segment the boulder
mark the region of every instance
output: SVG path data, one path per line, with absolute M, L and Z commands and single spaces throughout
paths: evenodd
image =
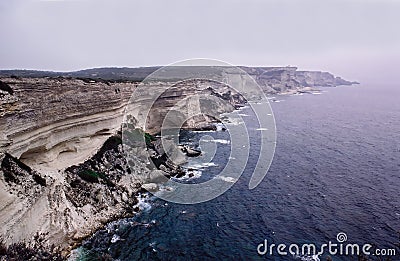
M 150 192 L 154 192 L 158 191 L 158 185 L 154 183 L 146 183 L 148 184 L 143 184 L 141 187 L 146 190 Z
M 147 181 L 153 183 L 164 183 L 168 181 L 168 178 L 166 178 L 170 175 L 168 173 L 161 171 L 163 170 L 156 170 L 158 169 L 154 170 L 149 173 Z

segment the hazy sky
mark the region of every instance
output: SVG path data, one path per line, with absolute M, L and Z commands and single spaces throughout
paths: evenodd
M 105 1 L 91 0 L 0 0 L 0 69 L 10 69 L 15 68 L 57 70 L 67 71 L 94 67 L 163 65 L 190 58 L 212 58 L 238 65 L 295 65 L 302 69 L 326 70 L 351 80 L 374 80 L 389 77 L 394 78 L 400 65 L 400 1 L 380 0 L 373 1 L 363 0 L 335 0 L 331 1 L 313 0 L 306 1 L 264 0 L 221 1 L 215 0 L 155 0 L 129 1 L 111 0 Z

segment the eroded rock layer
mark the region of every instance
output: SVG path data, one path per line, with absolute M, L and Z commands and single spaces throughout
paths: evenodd
M 135 86 L 135 83 L 117 83 L 113 84 L 95 81 L 87 82 L 76 79 L 54 78 L 2 78 L 1 81 L 13 90 L 13 94 L 7 93 L 0 99 L 0 152 L 5 151 L 27 163 L 40 167 L 54 169 L 62 169 L 86 159 L 103 144 L 105 140 L 120 128 L 124 108 Z
M 131 212 L 134 205 L 134 196 L 141 184 L 140 175 L 148 171 L 146 164 L 138 160 L 136 165 L 137 169 L 127 169 L 121 155 L 121 145 L 115 144 L 110 151 L 103 151 L 101 155 L 96 154 L 106 141 L 120 129 L 124 109 L 136 83 L 109 83 L 97 81 L 85 81 L 77 79 L 53 78 L 1 78 L 2 88 L 0 92 L 0 219 L 1 226 L 0 233 L 5 243 L 28 241 L 37 234 L 44 234 L 48 244 L 55 244 L 61 250 L 65 250 L 100 227 L 106 222 Z M 92 157 L 97 157 L 97 163 L 78 170 L 65 168 L 75 165 L 79 165 Z
M 138 82 L 158 68 L 95 69 L 69 73 L 22 71 L 0 71 L 0 235 L 6 244 L 23 241 L 29 242 L 35 235 L 41 234 L 48 245 L 54 244 L 65 253 L 78 242 L 98 229 L 108 221 L 135 213 L 135 194 L 143 187 L 154 187 L 154 182 L 164 175 L 181 175 L 179 168 L 170 162 L 156 140 L 143 151 L 134 150 L 128 160 L 133 161 L 128 164 L 122 152 L 123 148 L 119 133 L 127 103 L 132 111 L 137 125 L 144 128 L 143 136 L 158 133 L 162 124 L 192 129 L 209 128 L 209 123 L 217 121 L 219 114 L 231 111 L 247 100 L 242 95 L 230 89 L 226 84 L 203 80 L 198 80 L 175 83 L 172 87 L 165 89 L 171 79 L 147 84 L 140 94 L 131 99 L 133 93 L 138 87 Z M 293 67 L 240 67 L 243 71 L 234 75 L 224 68 L 218 68 L 215 73 L 227 76 L 240 84 L 248 73 L 267 94 L 309 90 L 321 86 L 349 85 L 353 83 L 323 72 L 302 72 Z M 158 170 L 150 169 L 142 154 L 150 151 L 153 155 L 154 162 Z M 155 102 L 150 99 L 151 93 L 166 89 Z M 144 114 L 144 107 L 148 107 L 151 102 L 150 114 Z M 204 114 L 204 108 L 212 109 Z M 204 95 L 213 99 L 203 99 Z

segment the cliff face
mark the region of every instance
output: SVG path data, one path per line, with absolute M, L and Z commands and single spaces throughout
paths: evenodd
M 55 73 L 20 71 L 0 71 L 0 225 L 0 235 L 7 244 L 31 239 L 37 233 L 44 234 L 48 244 L 55 244 L 62 250 L 68 250 L 72 245 L 113 219 L 134 213 L 135 194 L 145 182 L 157 177 L 158 173 L 150 169 L 138 152 L 129 159 L 134 161 L 135 169 L 129 168 L 123 156 L 120 138 L 115 136 L 121 128 L 122 120 L 127 103 L 138 125 L 153 134 L 158 132 L 166 116 L 171 126 L 180 126 L 191 129 L 208 128 L 210 122 L 216 121 L 221 113 L 232 111 L 237 106 L 245 102 L 244 97 L 230 89 L 226 84 L 205 80 L 180 81 L 163 93 L 168 80 L 147 84 L 141 93 L 129 102 L 133 91 L 137 89 L 138 83 L 131 80 L 142 78 L 158 68 L 153 68 L 96 69 L 70 73 Z M 345 85 L 352 83 L 324 72 L 302 72 L 293 67 L 240 67 L 244 72 L 250 74 L 266 93 L 279 93 L 302 90 L 309 87 Z M 180 172 L 173 164 L 159 161 L 155 165 L 173 176 Z M 239 74 L 228 76 L 239 84 L 243 81 L 243 75 Z M 230 74 L 229 70 L 219 68 L 214 72 L 222 76 Z M 154 92 L 163 92 L 154 103 L 150 98 Z M 164 157 L 164 152 L 154 144 L 154 153 Z M 143 108 L 153 103 L 149 115 L 143 113 Z M 88 76 L 95 78 L 107 78 L 109 82 L 102 79 L 74 78 Z M 172 113 L 167 117 L 167 111 L 172 109 Z M 204 94 L 212 99 L 203 99 Z M 20 75 L 30 76 L 21 79 Z
M 225 84 L 210 80 L 198 79 L 182 81 L 175 83 L 149 83 L 141 87 L 134 99 L 129 105 L 127 111 L 138 121 L 136 125 L 144 129 L 149 133 L 155 134 L 161 131 L 161 124 L 166 128 L 205 129 L 211 127 L 210 123 L 217 122 L 219 117 L 222 113 L 231 112 L 238 106 L 246 102 L 244 97 L 230 88 Z M 144 108 L 152 108 L 148 111 L 143 111 Z
M 134 195 L 143 183 L 142 176 L 149 172 L 145 162 L 137 160 L 136 169 L 128 169 L 122 157 L 122 146 L 114 142 L 111 147 L 106 141 L 120 129 L 124 108 L 135 86 L 133 83 L 109 83 L 72 79 L 20 78 L 1 78 L 2 87 L 0 91 L 0 221 L 0 234 L 7 244 L 22 241 L 28 241 L 38 233 L 43 234 L 48 244 L 55 244 L 61 250 L 66 250 L 72 245 L 102 226 L 105 222 L 132 212 L 135 201 Z M 108 148 L 101 150 L 101 154 L 94 154 L 104 145 Z M 76 168 L 66 168 L 74 165 L 81 166 Z
M 358 84 L 355 82 L 350 82 L 343 79 L 339 77 L 335 77 L 335 76 L 327 72 L 313 71 L 315 72 L 305 71 L 297 71 L 296 70 L 294 79 L 298 82 L 299 85 L 307 87 L 333 87 L 341 85 L 347 85 Z
M 0 102 L 0 224 L 0 234 L 7 244 L 31 239 L 38 233 L 43 234 L 48 243 L 57 245 L 62 250 L 66 250 L 72 245 L 101 227 L 106 222 L 134 212 L 135 194 L 143 184 L 156 178 L 161 174 L 149 168 L 140 151 L 128 159 L 134 161 L 135 169 L 129 168 L 123 155 L 121 139 L 114 136 L 120 129 L 125 108 L 138 83 L 128 82 L 111 82 L 65 78 L 26 78 L 4 77 L 1 79 Z M 201 128 L 216 120 L 206 115 L 196 114 L 204 106 L 201 94 L 216 97 L 219 102 L 215 106 L 214 115 L 234 110 L 235 104 L 245 102 L 239 95 L 235 95 L 224 85 L 200 80 L 178 84 L 162 94 L 153 105 L 149 117 L 136 115 L 138 120 L 147 121 L 146 132 L 157 133 L 168 110 L 176 105 L 177 101 L 184 99 L 184 104 L 179 105 L 172 119 L 190 119 L 184 123 L 184 128 Z M 165 83 L 151 83 L 131 104 L 140 113 L 148 101 L 148 97 L 158 89 L 165 90 Z M 157 162 L 169 175 L 179 175 L 179 169 L 169 162 Z M 115 142 L 110 147 L 110 139 Z
M 302 91 L 306 88 L 306 90 L 321 87 L 329 87 L 343 85 L 348 85 L 357 84 L 357 82 L 349 81 L 343 79 L 335 76 L 328 72 L 316 71 L 297 71 L 298 68 L 289 66 L 283 67 L 256 67 L 238 66 L 243 72 L 248 74 L 263 88 L 265 92 L 271 94 L 291 92 Z M 58 72 L 49 72 L 22 70 L 8 70 L 0 71 L 0 75 L 6 76 L 37 77 L 43 77 L 47 76 L 52 77 L 60 76 L 77 78 L 81 77 L 86 78 L 95 78 L 116 81 L 141 81 L 162 67 L 142 67 L 140 68 L 97 68 L 73 72 L 64 73 Z M 198 76 L 202 72 L 209 76 L 215 74 L 223 74 L 233 68 L 227 67 L 212 67 L 211 71 L 203 66 L 197 66 Z M 237 75 L 238 70 L 234 70 Z
M 100 154 L 96 160 L 91 159 L 80 165 L 51 175 L 34 170 L 11 155 L 7 154 L 3 158 L 0 170 L 1 175 L 0 182 L 0 221 L 2 225 L 0 231 L 3 241 L 7 244 L 18 242 L 31 242 L 35 236 L 39 235 L 44 238 L 43 247 L 56 246 L 57 250 L 66 254 L 77 243 L 100 228 L 107 222 L 114 219 L 132 215 L 136 211 L 135 207 L 136 201 L 135 195 L 143 182 L 142 177 L 149 172 L 145 164 L 138 159 L 135 169 L 129 169 L 121 156 L 121 146 L 116 146 Z M 112 166 L 109 162 L 113 162 Z
M 90 156 L 94 148 L 99 148 L 109 136 L 116 132 L 120 126 L 124 108 L 135 86 L 131 83 L 106 84 L 106 83 L 73 79 L 20 78 L 22 79 L 2 78 L 1 81 L 13 90 L 13 94 L 3 92 L 3 96 L 0 100 L 0 152 L 6 151 L 29 165 L 31 164 L 40 167 L 54 169 L 61 169 L 73 164 L 80 162 Z
M 256 81 L 267 94 L 290 93 L 301 92 L 307 90 L 316 90 L 320 87 L 333 87 L 343 85 L 348 85 L 357 84 L 357 82 L 351 82 L 335 76 L 328 72 L 314 71 L 297 71 L 297 67 L 240 67 L 255 79 Z
M 101 81 L 72 79 L 66 78 L 1 78 L 1 83 L 10 90 L 0 92 L 0 156 L 3 157 L 5 152 L 12 155 L 36 170 L 51 173 L 82 162 L 92 156 L 105 140 L 120 130 L 124 112 L 130 98 L 138 83 L 113 83 Z M 175 114 L 169 119 L 189 119 L 182 124 L 184 128 L 196 128 L 207 127 L 207 123 L 216 120 L 208 115 L 202 115 L 201 111 L 207 111 L 208 105 L 201 95 L 214 96 L 217 104 L 212 104 L 214 109 L 209 113 L 217 116 L 222 113 L 234 110 L 236 104 L 240 104 L 245 102 L 244 98 L 230 90 L 226 85 L 203 80 L 180 83 L 164 91 L 169 83 L 151 83 L 143 87 L 130 105 L 141 125 L 148 132 L 154 134 L 160 131 L 160 127 L 168 111 L 176 105 Z M 152 93 L 161 92 L 160 97 L 154 101 L 150 100 Z M 152 107 L 149 115 L 140 114 L 146 106 Z M 182 104 L 176 103 L 183 100 Z

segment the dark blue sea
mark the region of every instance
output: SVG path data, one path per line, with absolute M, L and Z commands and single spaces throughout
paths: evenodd
M 254 146 L 244 173 L 238 181 L 224 194 L 208 202 L 192 205 L 183 205 L 166 202 L 153 196 L 141 198 L 141 212 L 133 218 L 113 222 L 86 241 L 79 250 L 81 260 L 97 260 L 101 257 L 116 260 L 319 260 L 311 255 L 281 255 L 277 253 L 261 255 L 257 253 L 257 247 L 266 240 L 270 244 L 312 244 L 321 245 L 329 241 L 336 242 L 338 233 L 345 233 L 347 237 L 346 243 L 363 245 L 367 243 L 373 245 L 372 249 L 395 249 L 397 254 L 389 260 L 400 260 L 399 237 L 400 223 L 400 85 L 361 85 L 348 87 L 324 88 L 322 93 L 287 96 L 276 96 L 271 104 L 275 116 L 277 132 L 277 143 L 275 155 L 268 173 L 260 185 L 251 191 L 248 186 L 253 166 L 257 160 L 257 140 L 250 141 Z M 200 182 L 209 179 L 219 173 L 229 158 L 230 142 L 217 142 L 217 152 L 211 164 L 197 172 L 187 182 Z M 250 127 L 249 133 L 257 137 L 257 124 L 248 107 L 240 112 L 249 115 L 246 120 Z M 195 143 L 204 133 L 186 133 L 182 141 Z M 206 132 L 217 140 L 229 140 L 229 132 Z M 331 255 L 332 260 L 358 260 L 356 255 Z M 326 260 L 329 253 L 325 252 L 318 259 Z M 373 260 L 380 260 L 375 256 L 369 256 Z

